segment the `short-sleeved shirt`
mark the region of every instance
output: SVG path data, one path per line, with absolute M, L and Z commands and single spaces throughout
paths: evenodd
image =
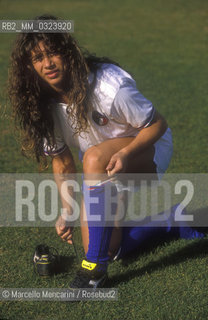
M 55 146 L 51 148 L 45 139 L 44 146 L 44 152 L 48 155 L 56 155 L 62 152 L 66 147 L 77 146 L 83 153 L 92 146 L 100 143 L 108 139 L 119 137 L 125 137 L 136 136 L 142 128 L 147 127 L 151 122 L 154 116 L 155 109 L 152 103 L 141 94 L 137 88 L 136 83 L 129 73 L 117 66 L 112 64 L 100 64 L 100 68 L 96 72 L 96 80 L 93 93 L 93 107 L 88 113 L 88 121 L 89 125 L 87 131 L 80 134 L 75 134 L 72 123 L 67 113 L 67 105 L 63 103 L 52 103 L 52 111 L 54 123 Z M 172 145 L 170 129 L 168 129 L 164 136 L 157 141 L 157 144 L 161 142 Z M 89 84 L 93 81 L 94 74 L 89 74 Z

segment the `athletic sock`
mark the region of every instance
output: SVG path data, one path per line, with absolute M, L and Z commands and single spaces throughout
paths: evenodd
M 170 226 L 169 235 L 174 237 L 177 238 L 190 240 L 193 239 L 199 239 L 204 237 L 206 235 L 203 233 L 198 231 L 196 227 L 189 227 L 185 221 L 174 221 L 175 217 L 175 212 L 178 206 L 180 206 L 180 204 L 178 204 L 173 207 L 172 206 L 171 214 L 169 220 Z M 182 215 L 186 215 L 186 210 L 187 209 L 183 208 L 181 213 Z
M 155 221 L 153 221 L 148 217 L 145 221 L 143 226 L 123 227 L 122 232 L 123 231 L 121 248 L 120 252 L 119 257 L 123 256 L 138 248 L 143 248 L 155 243 L 156 241 L 165 240 L 172 237 L 177 238 L 190 240 L 191 239 L 199 239 L 205 237 L 204 233 L 198 231 L 194 228 L 185 225 L 181 223 L 178 223 L 178 226 L 173 226 L 173 221 L 175 215 L 175 211 L 178 205 L 171 208 L 171 213 L 169 217 L 166 222 L 166 225 L 162 226 Z
M 156 227 L 146 226 L 140 227 L 142 226 L 138 226 L 134 227 L 123 227 L 122 232 L 123 232 L 122 237 L 121 251 L 120 252 L 119 257 L 123 256 L 132 251 L 133 251 L 138 248 L 142 248 L 147 247 L 153 244 L 157 241 L 164 239 L 168 235 L 169 229 L 168 227 Z
M 107 261 L 109 260 L 108 251 L 113 227 L 111 226 L 113 222 L 107 221 L 110 212 L 112 217 L 116 212 L 117 206 L 117 201 L 114 201 L 111 205 L 108 198 L 109 192 L 115 200 L 117 196 L 117 191 L 115 186 L 110 182 L 106 182 L 106 184 L 99 186 L 89 186 L 83 183 L 83 187 L 84 199 L 87 217 L 89 233 L 89 242 L 88 251 L 86 255 L 87 260 L 93 262 L 101 264 L 101 268 L 107 268 Z M 97 219 L 100 218 L 100 221 Z
M 206 235 L 202 232 L 200 232 L 195 228 L 187 226 L 179 226 L 177 227 L 172 227 L 170 233 L 170 235 L 178 238 L 185 239 L 189 240 L 198 238 L 199 239 L 204 237 Z

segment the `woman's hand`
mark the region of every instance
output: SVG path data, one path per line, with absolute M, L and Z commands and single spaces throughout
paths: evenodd
M 125 152 L 121 150 L 120 151 L 114 154 L 111 158 L 106 168 L 107 172 L 108 172 L 108 176 L 112 176 L 116 174 L 117 173 L 122 173 L 126 172 L 127 165 L 128 161 L 128 153 Z
M 62 218 L 64 217 L 60 216 L 57 221 L 55 226 L 57 234 L 61 237 L 62 240 L 68 242 L 66 243 L 72 244 L 72 235 L 73 227 L 71 226 L 69 226 L 69 222 Z

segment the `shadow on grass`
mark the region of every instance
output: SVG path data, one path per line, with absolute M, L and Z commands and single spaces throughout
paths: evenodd
M 73 265 L 74 265 L 76 258 L 77 257 L 66 256 L 62 256 L 62 255 L 57 259 L 57 263 L 55 269 L 55 273 L 56 275 L 61 274 L 69 273 L 71 270 Z
M 153 261 L 148 263 L 147 265 L 143 267 L 138 270 L 134 270 L 125 272 L 125 273 L 114 276 L 110 279 L 110 285 L 116 287 L 119 283 L 123 282 L 127 282 L 132 279 L 145 275 L 147 273 L 151 273 L 157 270 L 164 269 L 169 266 L 178 264 L 188 259 L 192 259 L 205 255 L 203 254 L 208 254 L 208 239 L 200 239 L 196 242 L 194 241 L 187 240 L 188 242 L 186 246 L 171 254 L 157 261 Z M 129 254 L 129 255 L 122 259 L 122 264 L 127 266 L 141 256 L 142 253 L 147 253 L 155 249 L 160 245 L 164 245 L 173 241 L 173 238 L 165 241 L 161 241 L 148 246 L 148 248 L 143 248 L 138 252 L 133 252 Z

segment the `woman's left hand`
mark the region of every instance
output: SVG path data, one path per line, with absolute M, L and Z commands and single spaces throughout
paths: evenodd
M 128 161 L 128 154 L 124 152 L 121 150 L 113 155 L 110 160 L 106 168 L 107 172 L 108 172 L 108 176 L 112 176 L 116 174 L 117 173 L 122 173 L 126 172 L 127 165 Z

